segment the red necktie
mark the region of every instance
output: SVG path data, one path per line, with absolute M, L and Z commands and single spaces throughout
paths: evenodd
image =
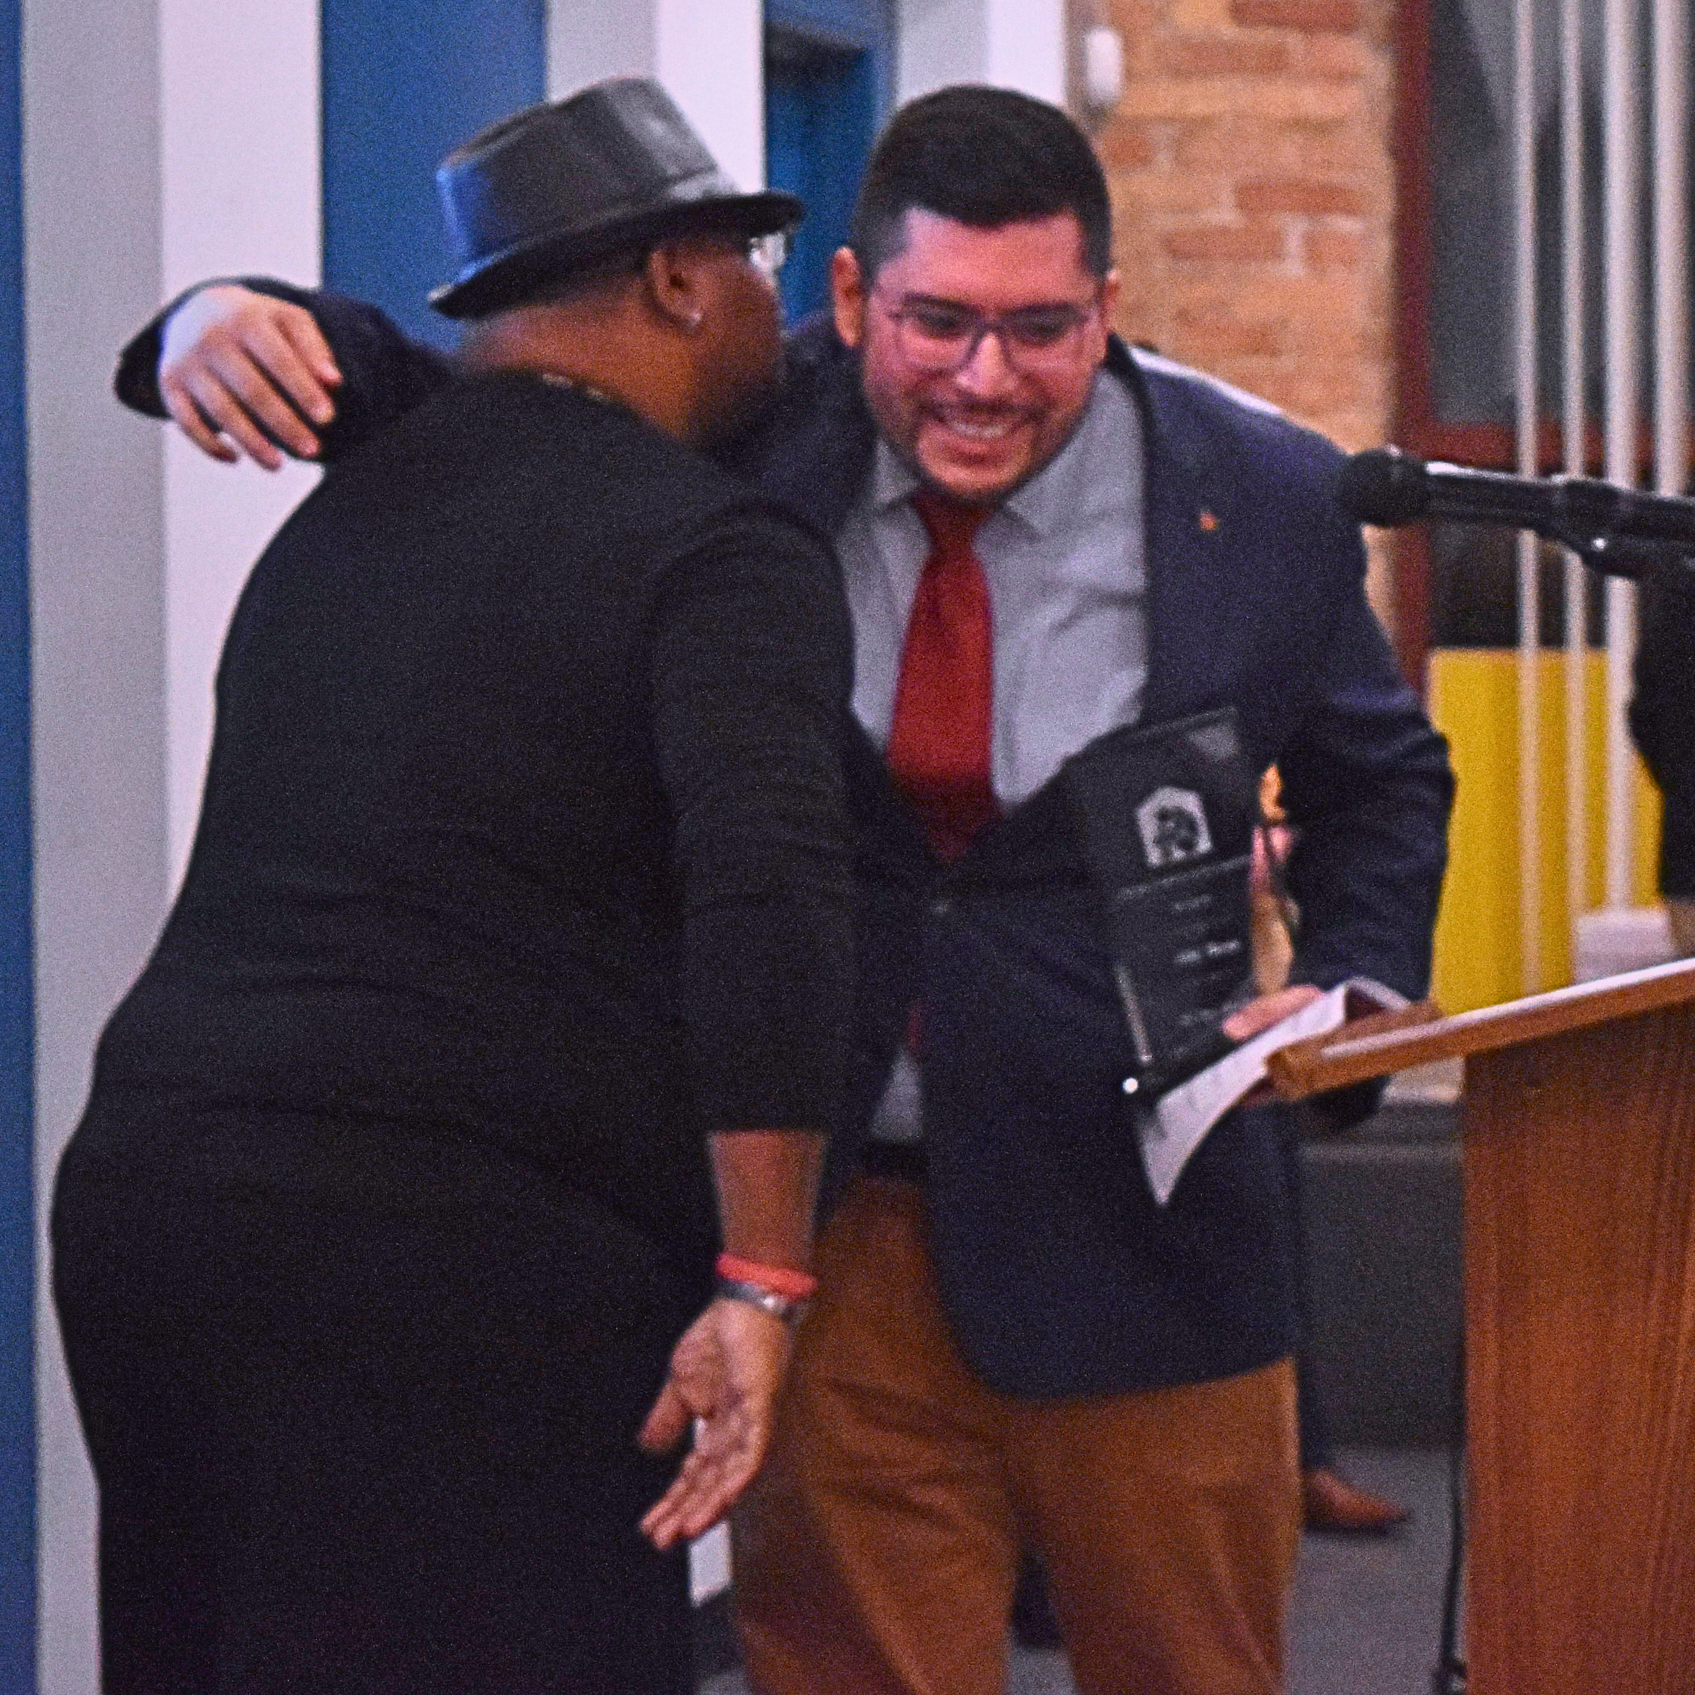
M 886 759 L 892 776 L 919 813 L 934 853 L 945 862 L 959 858 L 978 829 L 998 816 L 990 766 L 993 701 L 993 643 L 990 600 L 985 576 L 972 544 L 989 509 L 959 505 L 925 490 L 912 500 L 933 544 L 920 578 L 906 632 Z

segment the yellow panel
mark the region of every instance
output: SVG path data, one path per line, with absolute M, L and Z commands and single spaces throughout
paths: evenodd
M 1437 930 L 1433 994 L 1446 1011 L 1462 1011 L 1516 997 L 1530 989 L 1556 986 L 1570 980 L 1572 929 L 1566 891 L 1565 770 L 1565 701 L 1562 654 L 1552 650 L 1541 655 L 1538 695 L 1540 748 L 1539 815 L 1543 973 L 1540 984 L 1525 983 L 1520 928 L 1518 686 L 1517 654 L 1511 650 L 1436 650 L 1429 657 L 1429 708 L 1435 724 L 1450 740 L 1459 787 L 1450 843 L 1450 864 Z M 1594 652 L 1586 667 L 1586 877 L 1591 905 L 1599 905 L 1603 894 L 1604 654 Z M 1638 761 L 1635 898 L 1644 904 L 1654 902 L 1660 808 L 1658 793 Z

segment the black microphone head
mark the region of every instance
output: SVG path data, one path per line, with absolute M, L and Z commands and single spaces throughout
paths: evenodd
M 1392 446 L 1356 453 L 1346 460 L 1339 474 L 1336 489 L 1336 501 L 1354 521 L 1380 526 L 1394 526 L 1419 522 L 1428 512 L 1430 497 L 1425 462 Z

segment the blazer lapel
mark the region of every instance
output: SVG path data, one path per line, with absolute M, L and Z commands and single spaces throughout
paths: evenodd
M 1141 406 L 1144 429 L 1144 514 L 1149 666 L 1142 718 L 1150 724 L 1225 703 L 1229 693 L 1226 580 L 1242 517 L 1233 509 L 1219 467 L 1209 462 L 1175 383 L 1151 357 L 1130 354 L 1115 338 L 1109 353 L 1108 366 L 1124 379 Z

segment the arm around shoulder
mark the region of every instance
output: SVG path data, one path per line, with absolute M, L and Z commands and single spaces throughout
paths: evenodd
M 253 278 L 199 284 L 162 310 L 122 351 L 113 388 L 122 403 L 147 415 L 172 417 L 211 456 L 228 461 L 245 455 L 272 469 L 284 453 L 333 462 L 440 387 L 452 368 L 444 355 L 410 340 L 378 309 L 329 291 L 302 289 L 273 279 Z

